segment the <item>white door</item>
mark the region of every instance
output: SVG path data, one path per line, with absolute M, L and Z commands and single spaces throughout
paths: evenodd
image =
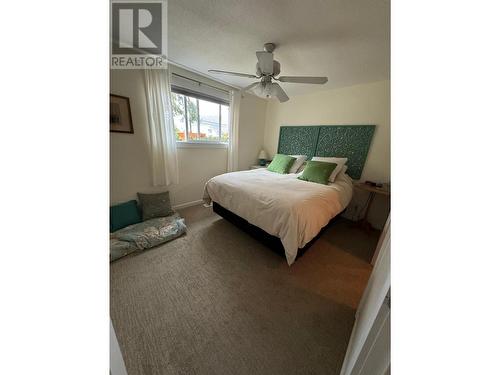
M 390 362 L 390 267 L 390 215 L 387 222 L 376 250 L 377 256 L 373 270 L 357 310 L 355 322 L 340 375 L 382 375 L 389 374 Z

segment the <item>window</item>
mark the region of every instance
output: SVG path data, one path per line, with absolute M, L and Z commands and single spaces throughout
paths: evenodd
M 221 101 L 192 93 L 187 92 L 184 90 L 172 88 L 172 102 L 174 118 L 174 123 L 176 134 L 176 138 L 178 142 L 195 142 L 204 143 L 217 142 L 228 143 L 229 106 Z

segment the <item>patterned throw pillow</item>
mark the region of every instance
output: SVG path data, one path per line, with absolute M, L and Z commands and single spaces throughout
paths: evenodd
M 169 196 L 169 192 L 167 190 L 166 192 L 150 194 L 137 193 L 142 211 L 142 215 L 143 221 L 154 218 L 159 217 L 165 217 L 173 214 L 174 212 L 172 209 Z

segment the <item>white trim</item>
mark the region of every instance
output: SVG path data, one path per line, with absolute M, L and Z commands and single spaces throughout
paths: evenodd
M 386 304 L 382 304 L 371 330 L 377 330 L 370 333 L 367 338 L 367 342 L 369 346 L 365 352 L 360 354 L 362 361 L 359 366 L 355 367 L 357 371 L 353 371 L 356 375 L 367 374 L 371 374 L 375 375 L 375 371 L 373 368 L 375 358 L 378 370 L 383 372 L 377 372 L 377 375 L 382 375 L 386 373 L 387 369 L 390 365 L 390 335 L 388 334 L 390 329 L 390 322 L 387 321 L 390 319 L 390 310 Z M 385 348 L 384 355 L 380 356 L 380 347 Z M 378 353 L 373 353 L 377 351 L 377 345 L 378 347 Z M 367 368 L 367 363 L 371 364 Z
M 371 263 L 374 266 L 377 259 L 378 259 L 378 255 L 386 237 L 388 229 L 389 229 L 391 220 L 391 216 L 389 212 L 389 215 L 387 219 L 384 227 L 379 239 L 376 249 L 372 258 Z
M 228 147 L 228 143 L 220 142 L 214 142 L 202 141 L 198 142 L 194 141 L 177 141 L 176 144 L 177 148 L 218 148 L 227 149 Z
M 114 329 L 110 318 L 110 371 L 111 375 L 127 375 L 126 369 L 120 348 Z
M 198 200 L 181 204 L 173 206 L 173 210 L 174 208 L 175 210 L 189 207 L 198 205 L 203 203 L 203 200 L 199 199 L 201 200 Z

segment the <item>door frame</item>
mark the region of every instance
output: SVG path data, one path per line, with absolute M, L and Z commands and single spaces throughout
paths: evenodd
M 365 362 L 370 353 L 370 350 L 363 350 L 364 346 L 374 344 L 367 341 L 369 335 L 372 330 L 381 329 L 375 326 L 378 317 L 384 303 L 388 303 L 387 298 L 391 286 L 390 277 L 390 213 L 374 254 L 375 264 L 355 315 L 355 321 L 342 367 L 340 375 L 356 375 L 359 373 L 354 369 L 360 367 L 355 364 Z

